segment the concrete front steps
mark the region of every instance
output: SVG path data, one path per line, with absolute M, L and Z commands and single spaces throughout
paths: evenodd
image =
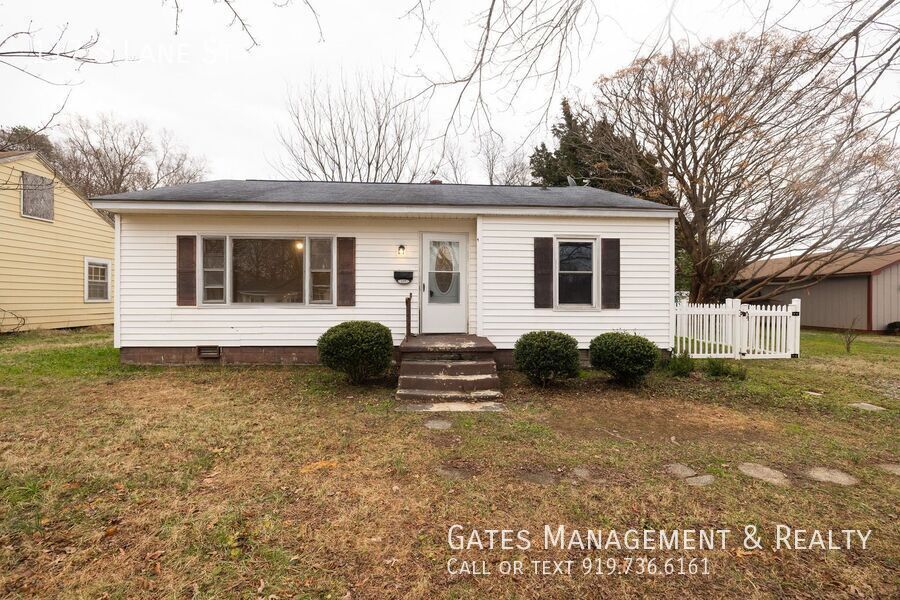
M 396 394 L 397 400 L 430 402 L 495 400 L 502 397 L 499 387 L 499 379 L 493 353 L 496 348 L 488 339 L 471 335 L 421 335 L 404 341 L 400 347 L 400 368 L 398 389 Z

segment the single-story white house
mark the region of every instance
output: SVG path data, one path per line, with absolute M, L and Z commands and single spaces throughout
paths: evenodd
M 411 334 L 472 334 L 488 339 L 505 362 L 519 336 L 532 330 L 556 330 L 574 335 L 583 350 L 600 333 L 623 329 L 639 333 L 666 350 L 674 344 L 674 208 L 590 187 L 551 188 L 515 186 L 220 180 L 93 198 L 93 206 L 115 214 L 116 297 L 115 302 L 115 346 L 121 349 L 122 360 L 134 362 L 199 362 L 206 356 L 225 362 L 314 362 L 317 338 L 332 325 L 349 320 L 375 320 L 390 328 L 397 346 L 406 338 L 408 297 Z

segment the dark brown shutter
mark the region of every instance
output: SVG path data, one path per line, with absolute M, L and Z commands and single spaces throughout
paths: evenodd
M 553 238 L 534 238 L 534 308 L 552 308 L 553 304 Z
M 355 250 L 355 238 L 349 237 L 339 237 L 337 240 L 337 306 L 355 306 L 356 269 L 355 268 L 356 259 Z
M 177 254 L 176 258 L 177 268 L 177 306 L 196 306 L 197 302 L 196 289 L 196 236 L 177 236 Z
M 601 239 L 601 308 L 620 309 L 620 239 Z

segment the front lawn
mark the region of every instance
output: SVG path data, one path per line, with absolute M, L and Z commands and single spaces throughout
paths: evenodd
M 836 333 L 803 333 L 800 360 L 747 361 L 747 380 L 674 379 L 658 371 L 637 391 L 613 387 L 606 376 L 592 371 L 558 389 L 537 390 L 515 372 L 503 373 L 506 412 L 429 415 L 397 412 L 389 383 L 354 388 L 324 368 L 148 368 L 120 366 L 108 331 L 89 330 L 0 337 L 0 593 L 15 597 L 265 597 L 293 598 L 445 597 L 450 598 L 656 595 L 889 596 L 898 594 L 900 478 L 876 466 L 900 461 L 900 338 L 861 337 L 847 356 Z M 600 551 L 454 551 L 447 546 L 448 526 L 458 523 L 470 529 L 528 529 L 539 538 L 545 524 L 597 529 L 731 528 L 737 541 L 729 550 L 684 554 L 709 558 L 710 575 L 541 575 L 452 576 L 447 573 L 448 558 L 524 561 L 608 556 Z M 873 529 L 867 550 L 741 551 L 743 526 L 755 525 L 768 532 L 776 523 L 810 529 Z M 793 484 L 787 489 L 749 478 L 736 469 L 740 462 L 760 463 L 785 472 Z M 839 468 L 860 480 L 850 488 L 812 481 L 801 475 L 810 467 Z M 692 487 L 662 471 L 675 461 L 716 477 L 711 486 Z M 863 412 L 846 405 L 862 401 L 888 408 L 882 412 Z M 431 430 L 423 424 L 436 417 L 452 422 L 448 430 Z M 678 552 L 621 554 L 678 557 Z

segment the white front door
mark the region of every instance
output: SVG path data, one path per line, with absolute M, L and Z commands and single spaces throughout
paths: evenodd
M 421 320 L 420 329 L 421 333 L 467 333 L 467 317 L 466 234 L 444 234 L 424 233 L 422 248 L 422 274 Z

